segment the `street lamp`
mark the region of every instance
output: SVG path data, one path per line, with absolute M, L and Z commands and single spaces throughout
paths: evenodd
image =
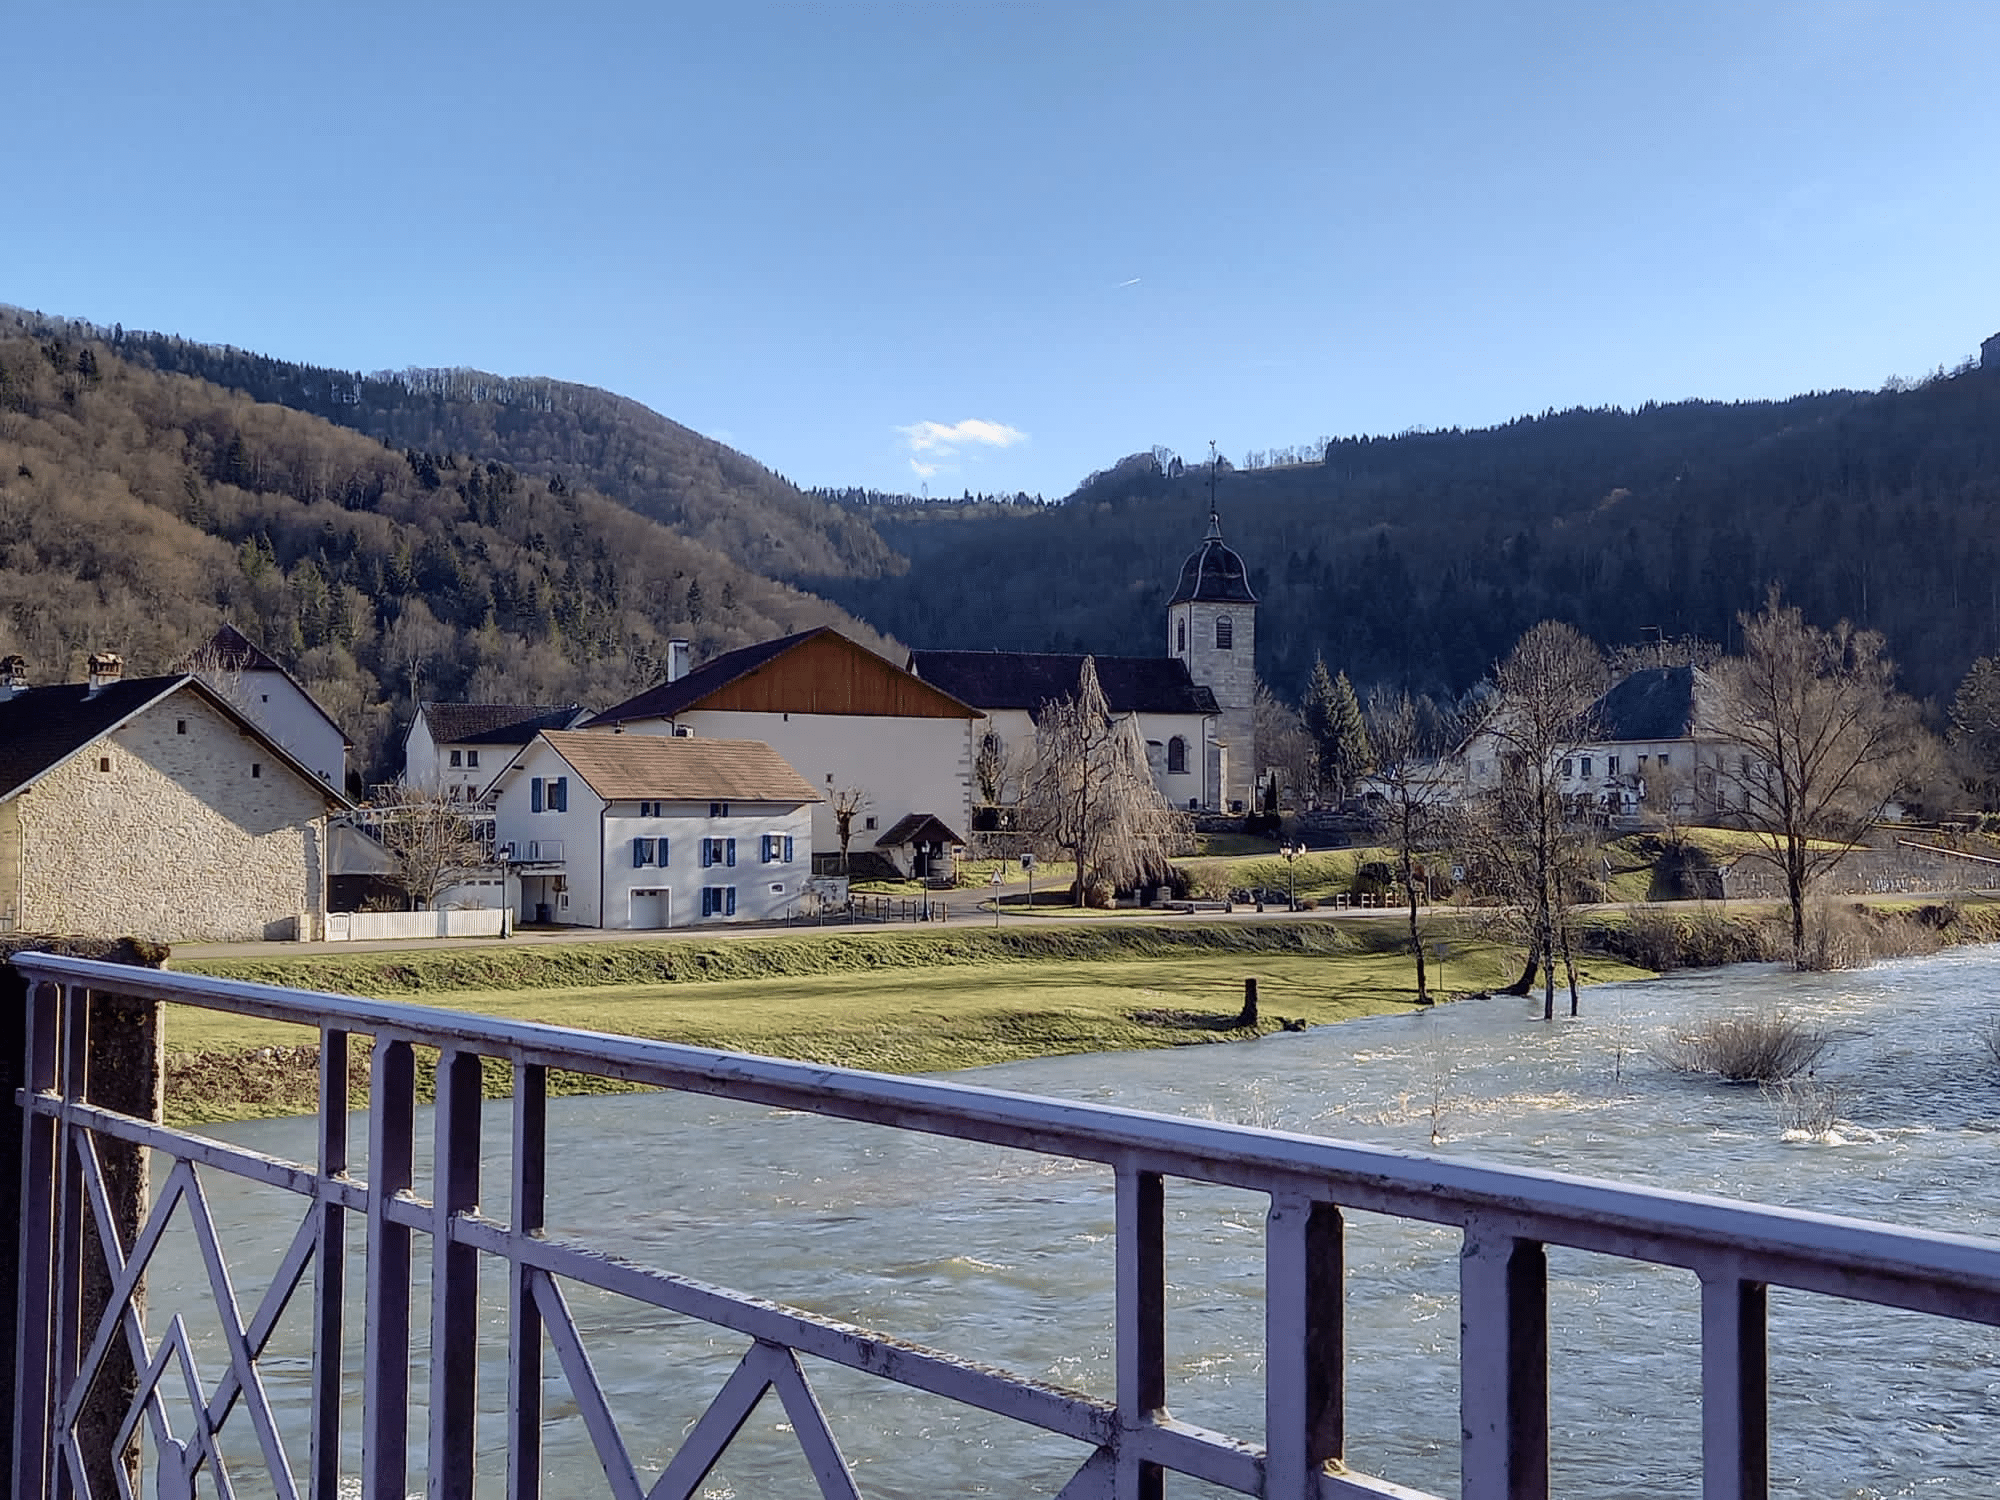
M 1288 910 L 1297 911 L 1295 862 L 1307 851 L 1301 840 L 1281 843 L 1280 853 L 1287 863 L 1288 871 Z

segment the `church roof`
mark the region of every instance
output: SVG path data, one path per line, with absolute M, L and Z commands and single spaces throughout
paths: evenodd
M 1168 603 L 1201 602 L 1256 603 L 1257 599 L 1248 584 L 1245 566 L 1240 556 L 1223 542 L 1218 514 L 1211 512 L 1209 531 L 1202 544 L 1184 563 L 1177 589 Z
M 1034 713 L 1045 703 L 1074 695 L 1085 656 L 1072 654 L 983 651 L 920 650 L 910 653 L 910 670 L 952 696 L 983 709 L 1021 709 Z M 1098 656 L 1093 657 L 1106 702 L 1113 713 L 1216 714 L 1219 710 L 1211 689 L 1194 683 L 1184 662 L 1174 658 Z

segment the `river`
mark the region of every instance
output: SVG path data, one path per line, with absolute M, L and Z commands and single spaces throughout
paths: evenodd
M 1419 1148 L 1488 1161 L 1557 1169 L 1912 1224 L 1999 1235 L 2000 1072 L 1981 1037 L 2000 1017 L 2000 949 L 1969 949 L 1833 976 L 1744 967 L 1587 990 L 1582 1018 L 1544 1024 L 1526 1002 L 1495 998 L 1236 1044 L 1038 1060 L 962 1074 L 980 1084 Z M 1099 1394 L 1111 1394 L 1111 1181 L 1097 1168 L 684 1095 L 552 1100 L 550 1228 L 685 1274 L 759 1293 Z M 1771 1295 L 1773 1493 L 1799 1497 L 2000 1496 L 2000 1336 L 1983 1329 L 1778 1291 Z M 1699 1493 L 1698 1292 L 1692 1275 L 1559 1250 L 1550 1252 L 1554 1493 L 1610 1499 Z M 1349 1229 L 1349 1461 L 1362 1470 L 1448 1495 L 1457 1490 L 1456 1232 L 1353 1214 Z M 1170 1405 L 1178 1416 L 1256 1439 L 1261 1431 L 1262 1198 L 1169 1183 Z M 808 1365 L 831 1423 L 869 1500 L 1054 1493 L 1084 1455 L 1072 1445 L 843 1371 Z M 571 1287 L 571 1301 L 642 1476 L 656 1472 L 743 1351 L 740 1339 Z M 1788 1131 L 1760 1091 L 1674 1076 L 1647 1049 L 1671 1027 L 1739 1006 L 1808 1013 L 1833 1036 L 1816 1078 L 1840 1093 L 1840 1123 L 1827 1135 Z M 715 1500 L 816 1494 L 775 1396 L 769 1396 L 707 1483 Z M 297 1223 L 296 1199 L 207 1178 L 246 1305 Z M 583 1427 L 550 1355 L 549 1494 L 604 1494 Z M 267 1369 L 296 1465 L 304 1465 L 306 1311 L 301 1297 Z M 309 1120 L 218 1127 L 217 1135 L 309 1162 Z M 505 1349 L 504 1281 L 494 1273 L 481 1336 Z M 505 1186 L 505 1109 L 495 1109 L 488 1172 Z M 482 1403 L 497 1424 L 505 1360 L 492 1360 Z M 176 1297 L 170 1264 L 155 1277 L 155 1308 Z M 482 1492 L 501 1493 L 498 1462 L 482 1471 Z M 1221 1493 L 1176 1477 L 1175 1496 Z

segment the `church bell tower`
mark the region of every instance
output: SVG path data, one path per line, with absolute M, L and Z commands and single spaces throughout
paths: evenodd
M 1205 747 L 1204 784 L 1216 806 L 1225 811 L 1252 811 L 1258 766 L 1255 736 L 1254 702 L 1256 682 L 1254 661 L 1256 597 L 1250 588 L 1242 558 L 1224 543 L 1218 514 L 1212 507 L 1206 538 L 1185 563 L 1167 610 L 1168 654 L 1186 664 L 1193 682 L 1212 691 L 1219 710 L 1211 743 Z

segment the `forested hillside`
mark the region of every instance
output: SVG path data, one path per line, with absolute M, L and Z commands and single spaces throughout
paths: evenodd
M 872 576 L 901 566 L 863 518 L 801 491 L 754 460 L 626 398 L 596 388 L 542 378 L 509 378 L 463 369 L 409 370 L 368 375 L 313 366 L 157 333 L 109 329 L 12 311 L 17 326 L 45 340 L 94 335 L 130 364 L 189 375 L 269 403 L 311 413 L 397 448 L 479 455 L 533 478 L 592 488 L 768 577 Z
M 357 741 L 356 764 L 376 776 L 389 769 L 415 697 L 608 703 L 659 679 L 669 637 L 691 637 L 698 657 L 821 623 L 835 623 L 873 645 L 887 644 L 822 600 L 757 575 L 722 553 L 573 482 L 535 478 L 485 455 L 391 447 L 318 418 L 189 377 L 134 366 L 103 342 L 31 333 L 0 320 L 0 651 L 25 653 L 34 681 L 69 680 L 89 650 L 122 651 L 132 672 L 161 671 L 228 617 L 287 663 Z
M 1882 630 L 1912 692 L 1945 700 L 1972 660 L 2000 643 L 2000 373 L 1967 368 L 1911 389 L 1813 395 L 1775 403 L 1693 403 L 1549 414 L 1493 429 L 1338 442 L 1320 464 L 1222 472 L 1217 497 L 1228 539 L 1244 556 L 1259 596 L 1259 671 L 1285 696 L 1297 698 L 1317 650 L 1357 681 L 1456 693 L 1478 678 L 1530 624 L 1553 615 L 1610 644 L 1693 634 L 1731 645 L 1737 611 L 1754 607 L 1773 580 L 1821 624 L 1843 617 Z M 913 645 L 1143 652 L 1163 649 L 1163 601 L 1206 524 L 1206 466 L 1172 478 L 1147 454 L 1094 476 L 1062 504 L 1041 509 L 1008 503 L 869 504 L 855 507 L 912 565 L 902 577 L 819 585 L 848 607 Z

